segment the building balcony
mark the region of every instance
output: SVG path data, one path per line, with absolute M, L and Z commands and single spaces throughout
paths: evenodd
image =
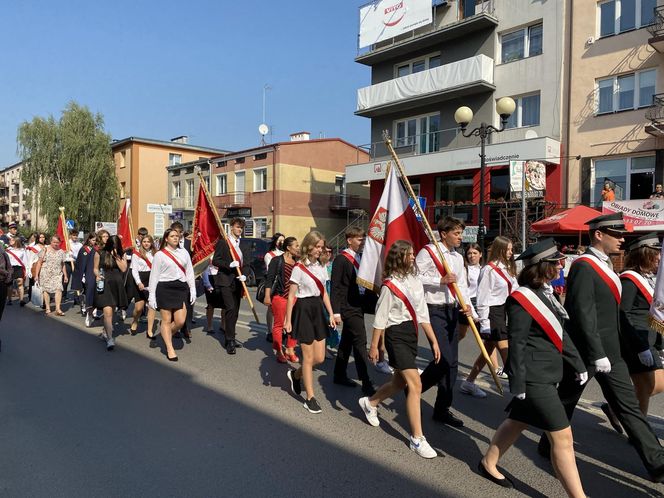
M 645 131 L 649 134 L 656 137 L 664 137 L 664 93 L 661 94 L 657 94 L 653 96 L 653 105 L 646 109 L 645 116 L 651 123 L 645 127 Z
M 193 210 L 195 207 L 195 200 L 193 196 L 192 197 L 174 198 L 171 201 L 173 209 L 186 210 Z
M 361 198 L 359 195 L 339 194 L 333 194 L 329 196 L 329 206 L 330 210 L 337 211 L 345 211 L 350 210 L 363 209 L 363 203 Z
M 358 90 L 356 115 L 367 117 L 373 117 L 469 95 L 494 90 L 493 79 L 493 59 L 481 54 L 476 56 L 434 68 L 362 88 Z
M 485 0 L 481 2 L 475 2 L 466 9 L 459 8 L 458 3 L 444 1 L 439 5 L 433 7 L 433 22 L 429 25 L 410 31 L 399 36 L 380 41 L 366 48 L 358 49 L 358 55 L 354 61 L 370 66 L 389 59 L 399 58 L 420 50 L 436 45 L 440 45 L 453 39 L 457 39 L 488 28 L 495 28 L 498 24 L 498 19 L 494 16 L 495 0 Z
M 664 5 L 661 5 L 655 8 L 654 23 L 648 26 L 647 29 L 651 35 L 648 42 L 657 52 L 664 53 Z
M 225 194 L 219 195 L 214 197 L 215 206 L 219 209 L 223 209 L 243 207 L 251 207 L 251 193 L 247 192 L 230 192 Z

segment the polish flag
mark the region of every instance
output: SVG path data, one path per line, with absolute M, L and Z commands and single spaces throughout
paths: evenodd
M 396 240 L 406 240 L 413 243 L 415 254 L 430 242 L 420 221 L 417 220 L 414 210 L 409 204 L 409 198 L 399 179 L 395 167 L 390 169 L 378 206 L 370 222 L 359 269 L 357 279 L 359 285 L 378 293 L 383 281 L 383 266 L 388 250 Z
M 117 235 L 121 238 L 123 251 L 129 248 L 134 248 L 135 242 L 132 234 L 130 216 L 130 199 L 127 198 L 124 205 L 117 222 Z

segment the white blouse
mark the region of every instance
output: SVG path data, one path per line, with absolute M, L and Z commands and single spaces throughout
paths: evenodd
M 480 272 L 477 294 L 477 312 L 480 318 L 480 322 L 481 330 L 490 329 L 489 312 L 489 307 L 494 306 L 503 305 L 507 299 L 510 291 L 508 283 L 492 267 L 487 264 Z M 511 276 L 504 264 L 499 262 L 494 262 L 511 283 L 511 292 L 519 288 L 516 277 Z
M 190 289 L 191 295 L 196 295 L 194 272 L 189 254 L 185 249 L 179 248 L 173 251 L 167 249 L 180 263 L 186 269 L 186 274 L 183 274 L 182 270 L 178 267 L 172 259 L 160 250 L 154 255 L 149 283 L 149 292 L 150 296 L 156 296 L 156 290 L 158 282 L 165 282 L 178 280 L 187 283 Z
M 373 328 L 383 330 L 391 326 L 397 325 L 404 322 L 412 320 L 410 313 L 401 299 L 395 296 L 387 286 L 383 286 L 377 303 L 374 321 Z M 396 280 L 398 280 L 402 287 L 407 289 L 414 302 L 412 302 L 417 318 L 418 323 L 430 323 L 429 315 L 424 296 L 424 289 L 422 283 L 418 277 L 408 275 L 406 278 L 396 277 L 392 277 Z
M 477 291 L 480 273 L 482 267 L 479 265 L 471 265 L 467 267 L 468 281 L 469 297 L 473 298 L 477 296 Z
M 307 274 L 296 264 L 291 272 L 290 282 L 297 285 L 296 298 L 302 298 L 320 296 L 320 292 L 317 285 L 308 274 Z M 317 277 L 324 288 L 328 279 L 327 270 L 318 262 L 306 266 L 307 270 Z
M 269 267 L 270 262 L 273 258 L 283 254 L 283 251 L 279 250 L 280 249 L 276 249 L 272 251 L 268 251 L 265 255 L 264 258 L 264 263 L 265 261 L 266 268 Z
M 11 248 L 7 248 L 6 251 L 8 253 L 10 262 L 13 267 L 22 267 L 21 262 L 25 266 L 26 270 L 30 268 L 30 264 L 29 255 L 26 250 L 22 248 L 18 249 Z
M 131 268 L 132 276 L 137 285 L 142 284 L 140 277 L 139 272 L 150 272 L 151 269 L 143 258 L 135 254 L 132 255 L 134 256 L 132 259 Z M 153 253 L 147 252 L 145 256 L 152 265 L 154 257 Z

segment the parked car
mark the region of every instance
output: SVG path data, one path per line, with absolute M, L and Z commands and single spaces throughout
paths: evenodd
M 270 239 L 254 238 L 240 238 L 240 248 L 243 254 L 243 273 L 248 278 L 246 282 L 248 286 L 256 286 L 266 277 L 267 269 L 263 258 L 269 249 Z

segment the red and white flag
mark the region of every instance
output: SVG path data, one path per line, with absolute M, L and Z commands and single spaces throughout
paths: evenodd
M 409 198 L 399 179 L 395 167 L 390 169 L 378 206 L 371 220 L 368 230 L 357 278 L 358 284 L 377 293 L 380 289 L 383 281 L 383 267 L 386 255 L 391 245 L 398 240 L 406 240 L 413 243 L 415 254 L 423 247 L 430 242 L 421 223 L 417 218 L 413 209 L 409 204 Z
M 131 228 L 130 211 L 130 199 L 127 198 L 124 205 L 122 212 L 121 212 L 117 222 L 117 233 L 121 240 L 123 250 L 134 247 L 135 243 Z

